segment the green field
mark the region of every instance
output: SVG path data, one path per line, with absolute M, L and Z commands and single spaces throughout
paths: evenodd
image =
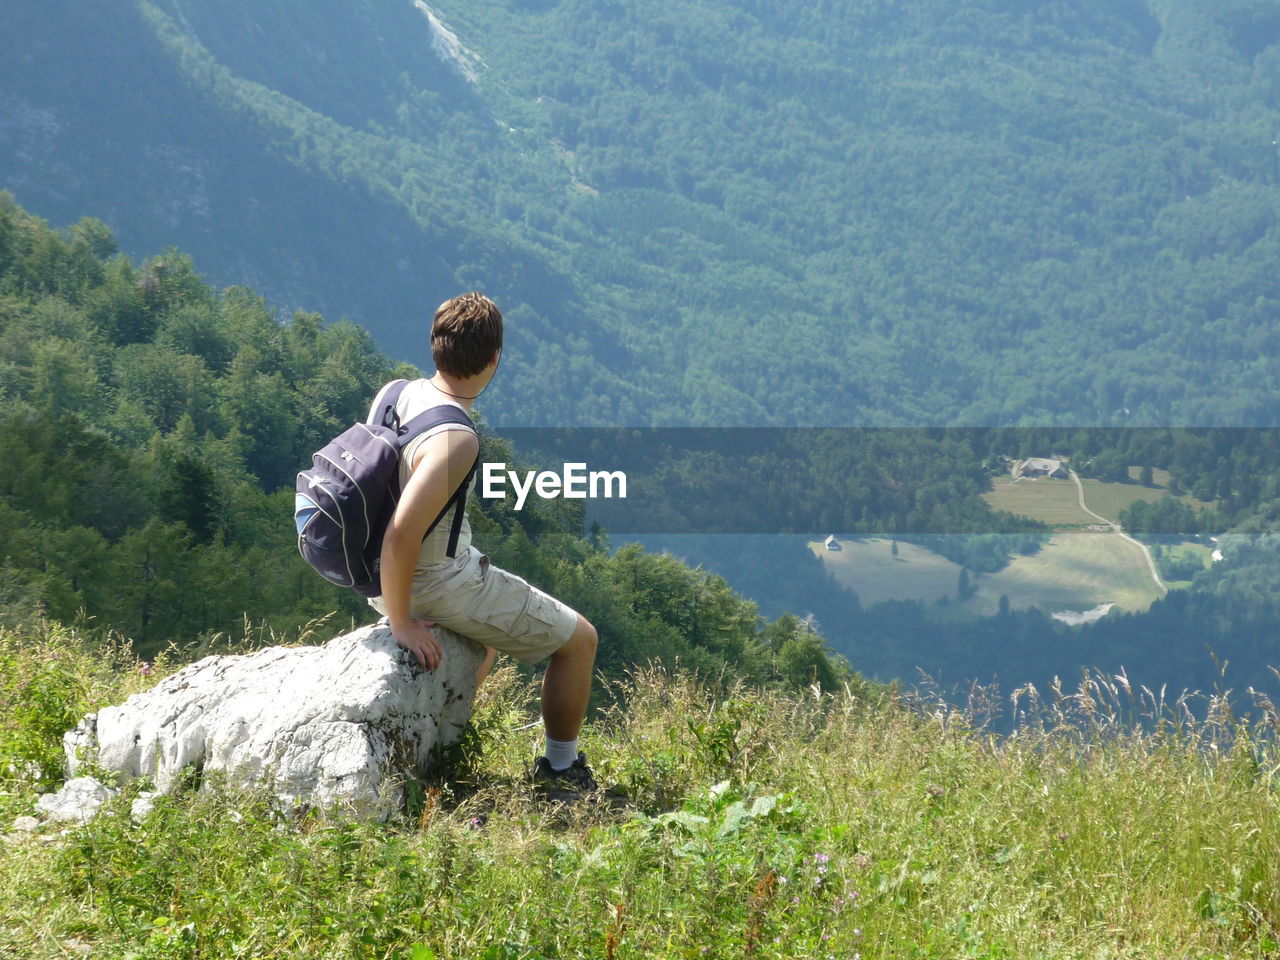
M 1077 489 L 1073 480 L 1045 478 L 1015 479 L 1001 476 L 993 481 L 993 490 L 982 496 L 994 510 L 1004 510 L 1041 521 L 1057 529 L 1080 529 L 1099 522 L 1080 509 Z M 1155 501 L 1169 495 L 1165 486 L 1144 487 L 1137 483 L 1102 482 L 1094 479 L 1081 478 L 1085 500 L 1088 508 L 1112 521 L 1117 519 L 1121 510 L 1138 500 Z M 1213 505 L 1185 495 L 1178 498 L 1197 510 Z M 1169 479 L 1165 471 L 1155 471 L 1156 479 Z
M 1148 488 L 1138 484 L 1108 483 L 1082 478 L 1086 504 L 1093 510 L 1111 519 L 1116 519 L 1121 509 L 1138 500 L 1154 501 L 1170 495 L 1163 486 Z M 1211 508 L 1213 504 L 1198 500 L 1190 495 L 1184 495 L 1177 498 L 1197 510 L 1204 508 Z
M 944 598 L 954 602 L 938 614 L 953 616 L 961 610 L 970 615 L 989 616 L 997 612 L 1001 595 L 1008 595 L 1011 609 L 1026 609 L 1035 606 L 1046 612 L 1087 610 L 1108 601 L 1127 611 L 1145 611 L 1159 595 L 1139 547 L 1110 533 L 1066 532 L 1055 534 L 1035 556 L 1017 556 L 1005 569 L 990 575 L 969 574 L 976 593 L 962 605 L 956 603 L 960 566 L 929 550 L 900 541 L 898 558 L 891 555 L 891 541 L 884 539 L 844 540 L 841 552 L 827 551 L 818 540 L 808 544 L 840 584 L 857 593 L 864 607 L 888 600 L 912 599 L 931 605 Z
M 969 574 L 974 593 L 964 604 L 957 603 L 960 566 L 928 549 L 899 542 L 897 558 L 891 555 L 891 540 L 874 538 L 846 539 L 840 552 L 827 551 L 819 541 L 809 545 L 840 584 L 856 592 L 865 607 L 888 600 L 913 599 L 931 606 L 931 614 L 945 619 L 996 614 L 1002 596 L 1008 596 L 1011 609 L 1037 607 L 1046 612 L 1085 611 L 1109 602 L 1122 611 L 1144 612 L 1160 595 L 1141 548 L 1107 529 L 1099 519 L 1081 508 L 1078 488 L 1072 479 L 999 477 L 984 498 L 991 507 L 1039 520 L 1058 531 L 1036 555 L 1015 557 L 1002 571 L 988 575 Z M 1139 500 L 1153 501 L 1168 495 L 1166 471 L 1154 471 L 1155 486 L 1081 479 L 1087 507 L 1113 522 L 1124 508 Z M 1186 495 L 1180 498 L 1197 509 L 1209 505 Z M 1184 545 L 1208 557 L 1209 549 L 1196 545 Z
M 941 598 L 956 597 L 960 566 L 933 551 L 908 543 L 898 542 L 899 557 L 892 557 L 892 541 L 885 539 L 842 539 L 842 551 L 828 551 L 820 541 L 809 542 L 809 546 L 823 561 L 826 568 L 841 585 L 856 592 L 864 607 L 888 600 L 918 600 L 931 603 Z
M 1033 518 L 1056 528 L 1084 527 L 1099 522 L 1080 509 L 1077 490 L 1074 482 L 1069 479 L 1039 478 L 1014 479 L 1007 476 L 994 479 L 992 491 L 983 495 L 983 499 L 995 510 L 1002 510 Z
M 964 605 L 971 611 L 984 616 L 997 613 L 1000 595 L 1008 595 L 1011 609 L 1025 609 L 1034 605 L 1047 612 L 1070 610 L 1082 611 L 1107 602 L 1114 602 L 1118 608 L 1132 612 L 1145 611 L 1160 595 L 1140 548 L 1116 535 L 1090 532 L 1056 533 L 1036 555 L 1017 557 L 1004 569 L 994 574 L 976 578 L 977 593 Z

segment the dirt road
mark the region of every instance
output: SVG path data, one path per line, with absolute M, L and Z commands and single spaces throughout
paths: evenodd
M 1154 581 L 1162 595 L 1167 594 L 1169 588 L 1161 581 L 1154 559 L 1146 546 L 1123 531 L 1118 523 L 1102 516 L 1088 508 L 1085 502 L 1083 487 L 1079 477 L 1074 470 L 1070 470 L 1070 475 L 1076 484 L 1080 507 L 1085 512 L 1106 524 L 1117 535 L 1133 544 L 1141 550 L 1147 562 Z

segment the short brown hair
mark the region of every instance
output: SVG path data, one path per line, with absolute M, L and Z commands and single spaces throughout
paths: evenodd
M 494 302 L 480 292 L 469 292 L 445 301 L 436 311 L 431 332 L 431 345 L 433 361 L 438 370 L 455 377 L 468 377 L 481 373 L 503 344 L 503 321 L 501 313 Z

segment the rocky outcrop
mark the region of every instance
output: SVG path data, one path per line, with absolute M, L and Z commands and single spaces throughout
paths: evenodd
M 445 659 L 435 674 L 419 668 L 411 655 L 397 646 L 387 627 L 375 624 L 336 638 L 321 647 L 274 647 L 246 655 L 208 657 L 181 670 L 151 689 L 89 716 L 64 737 L 69 775 L 74 778 L 89 764 L 125 778 L 152 776 L 157 792 L 172 791 L 188 769 L 205 774 L 219 770 L 232 785 L 269 787 L 284 804 L 337 805 L 363 816 L 384 818 L 400 805 L 403 779 L 429 770 L 443 748 L 458 741 L 469 719 L 482 647 L 437 627 Z

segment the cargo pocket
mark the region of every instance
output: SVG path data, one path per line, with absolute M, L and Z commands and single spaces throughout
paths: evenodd
M 532 587 L 521 578 L 498 568 L 486 567 L 486 581 L 483 596 L 482 609 L 476 612 L 475 616 L 512 638 L 519 638 L 528 634 L 536 621 L 530 619 L 527 613 L 534 595 Z
M 561 623 L 560 606 L 557 601 L 545 593 L 534 589 L 532 596 L 523 617 L 533 622 L 529 623 L 529 630 L 557 627 Z
M 477 564 L 470 574 L 462 573 L 450 579 L 444 587 L 432 583 L 429 592 L 418 592 L 413 599 L 414 610 L 421 610 L 421 615 L 429 619 L 446 620 L 467 616 L 472 608 L 480 601 L 484 585 L 485 565 Z

